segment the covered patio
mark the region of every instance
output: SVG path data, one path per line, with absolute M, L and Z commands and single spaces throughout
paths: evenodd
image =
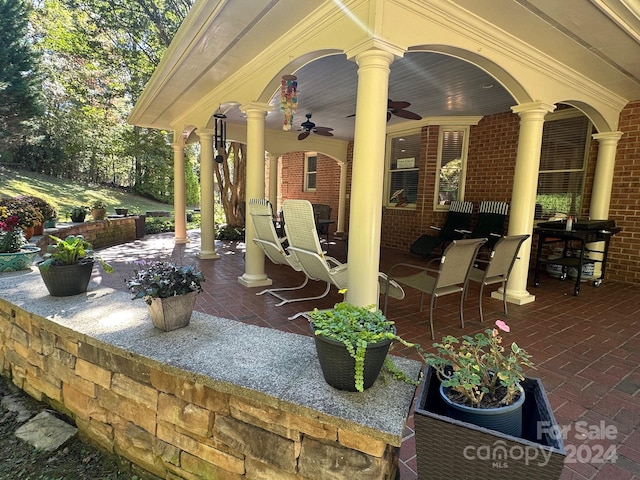
M 640 290 L 637 286 L 605 280 L 598 289 L 587 285 L 579 297 L 572 296 L 572 281 L 563 282 L 544 273 L 539 287 L 528 286 L 536 293 L 537 301 L 526 305 L 510 305 L 507 318 L 501 313 L 501 301 L 490 298 L 490 288 L 484 297 L 485 325 L 479 324 L 477 286 L 473 284 L 465 303 L 465 330 L 460 330 L 457 315 L 457 298 L 443 297 L 439 302 L 435 314 L 436 339 L 444 335 L 471 334 L 491 325 L 498 318 L 505 319 L 512 329 L 511 338 L 531 353 L 537 368 L 528 374 L 542 379 L 559 425 L 567 427 L 565 446 L 569 455 L 562 475 L 563 480 L 610 479 L 640 480 L 640 336 Z M 269 295 L 256 296 L 257 289 L 247 289 L 236 281 L 244 268 L 245 244 L 229 242 L 216 242 L 216 249 L 225 261 L 209 262 L 197 258 L 200 231 L 188 231 L 189 243 L 176 245 L 171 234 L 149 236 L 144 239 L 102 250 L 100 254 L 117 268 L 114 275 L 94 276 L 93 282 L 125 292 L 124 280 L 135 267 L 131 262 L 138 259 L 173 259 L 179 262 L 197 265 L 205 274 L 204 292 L 198 296 L 195 310 L 220 317 L 309 336 L 308 323 L 303 317 L 291 322 L 287 317 L 302 310 L 330 307 L 342 298 L 334 287 L 325 299 L 276 307 L 277 299 Z M 431 345 L 427 315 L 418 312 L 419 297 L 410 291 L 404 301 L 393 300 L 387 315 L 397 323 L 399 334 L 426 347 Z M 413 422 L 410 416 L 401 450 L 400 479 L 407 480 L 417 479 Z M 276 287 L 298 285 L 303 277 L 290 268 L 267 263 L 266 271 Z M 420 262 L 418 258 L 400 250 L 383 249 L 380 258 L 382 272 L 398 261 Z M 344 246 L 338 241 L 326 245 L 328 253 L 344 260 Z M 322 292 L 325 285 L 311 281 L 304 293 Z M 587 431 L 593 427 L 602 437 L 605 426 L 611 434 L 606 438 L 594 438 Z M 413 356 L 414 352 L 395 349 L 392 354 Z M 608 460 L 603 453 L 608 451 L 616 455 Z

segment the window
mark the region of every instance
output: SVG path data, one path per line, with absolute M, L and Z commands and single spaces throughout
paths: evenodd
M 556 113 L 547 115 L 544 123 L 536 201 L 536 218 L 547 218 L 558 213 L 576 216 L 581 210 L 581 205 L 587 156 L 590 142 L 591 124 L 588 118 L 574 108 L 561 110 Z
M 468 139 L 469 127 L 441 127 L 439 133 L 438 158 L 434 206 L 435 210 L 445 210 L 452 201 L 464 199 L 464 185 L 466 170 L 466 164 L 468 145 Z
M 390 207 L 411 207 L 415 208 L 417 200 L 421 134 L 419 132 L 389 137 L 388 144 L 388 161 L 389 169 L 387 195 L 387 200 L 386 205 Z
M 304 176 L 304 191 L 316 191 L 317 162 L 317 153 L 305 153 Z

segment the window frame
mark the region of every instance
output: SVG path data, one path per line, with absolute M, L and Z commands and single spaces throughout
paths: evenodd
M 440 191 L 440 174 L 442 162 L 443 144 L 445 132 L 452 131 L 462 131 L 464 136 L 462 143 L 461 154 L 460 183 L 458 187 L 458 194 L 456 200 L 464 201 L 467 167 L 470 130 L 470 125 L 466 125 L 440 125 L 438 133 L 438 147 L 435 174 L 433 205 L 434 211 L 447 211 L 449 208 L 449 204 L 441 204 L 439 197 Z
M 303 190 L 305 192 L 315 192 L 317 188 L 318 159 L 318 155 L 317 152 L 304 152 L 304 167 Z M 315 157 L 315 170 L 309 170 L 309 159 Z M 314 187 L 309 187 L 309 179 L 312 174 L 315 178 Z
M 421 147 L 423 133 L 422 126 L 399 129 L 387 132 L 386 140 L 385 165 L 385 177 L 383 196 L 383 205 L 387 208 L 402 210 L 414 210 L 418 208 L 417 197 L 415 203 L 409 203 L 403 206 L 397 206 L 397 204 L 391 202 L 390 197 L 392 195 L 391 186 L 394 172 L 405 171 L 413 171 L 417 172 L 416 184 L 416 188 L 419 197 L 421 166 L 424 163 L 422 157 Z M 415 167 L 404 169 L 391 169 L 393 148 L 392 143 L 394 139 L 410 136 L 418 134 L 419 140 L 419 144 L 418 153 L 415 158 Z

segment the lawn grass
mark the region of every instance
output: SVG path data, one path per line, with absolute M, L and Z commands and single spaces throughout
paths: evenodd
M 107 214 L 115 214 L 115 208 L 127 208 L 143 214 L 147 211 L 168 211 L 173 214 L 173 204 L 167 204 L 152 200 L 120 189 L 82 183 L 35 173 L 7 168 L 0 165 L 0 196 L 7 197 L 22 195 L 36 196 L 44 199 L 56 207 L 61 221 L 65 220 L 70 207 L 77 205 L 91 206 L 96 200 L 103 201 L 107 206 Z

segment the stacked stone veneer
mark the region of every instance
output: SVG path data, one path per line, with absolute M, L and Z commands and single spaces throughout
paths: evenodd
M 105 450 L 119 455 L 148 472 L 165 479 L 366 479 L 394 478 L 400 440 L 390 442 L 388 438 L 337 423 L 322 421 L 323 414 L 301 415 L 287 407 L 287 403 L 260 393 L 235 394 L 224 388 L 217 389 L 199 376 L 101 342 L 55 322 L 26 311 L 0 297 L 0 363 L 4 375 L 9 376 L 16 385 L 35 398 L 49 403 L 72 418 L 85 436 Z

